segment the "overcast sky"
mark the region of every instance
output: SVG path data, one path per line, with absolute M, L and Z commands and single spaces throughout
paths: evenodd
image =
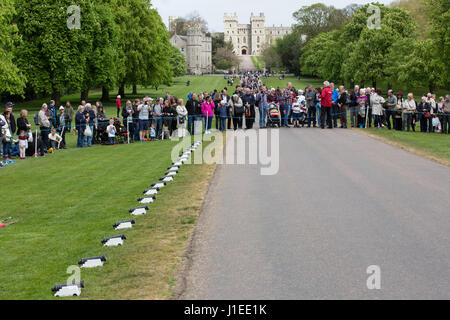
M 257 14 L 264 11 L 267 26 L 278 25 L 288 26 L 294 23 L 292 16 L 294 12 L 303 6 L 321 2 L 327 5 L 332 5 L 338 8 L 342 8 L 352 3 L 364 4 L 372 2 L 379 2 L 385 4 L 389 4 L 393 0 L 380 0 L 376 1 L 370 0 L 308 0 L 231 0 L 152 0 L 153 6 L 158 10 L 167 26 L 169 16 L 176 16 L 183 17 L 194 11 L 198 12 L 208 23 L 209 30 L 213 32 L 223 32 L 223 13 L 238 13 L 240 23 L 245 24 L 249 23 L 251 11 Z

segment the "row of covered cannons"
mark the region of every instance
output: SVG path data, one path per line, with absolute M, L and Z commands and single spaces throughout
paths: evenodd
M 149 209 L 148 205 L 154 203 L 157 195 L 161 188 L 165 187 L 168 183 L 174 181 L 174 177 L 178 174 L 178 170 L 184 163 L 188 161 L 192 153 L 199 147 L 202 142 L 197 140 L 190 148 L 182 152 L 178 160 L 171 165 L 167 170 L 164 177 L 160 178 L 160 181 L 151 185 L 151 188 L 144 191 L 143 196 L 138 199 L 138 203 L 146 205 L 130 209 L 129 212 L 132 216 L 138 216 L 145 215 Z M 62 297 L 81 296 L 81 289 L 84 288 L 84 281 L 83 280 L 73 283 L 61 284 L 57 285 L 52 288 L 55 297 Z M 107 259 L 105 255 L 81 259 L 78 263 L 82 268 L 95 268 L 103 266 Z M 106 238 L 101 241 L 104 247 L 113 247 L 122 246 L 127 238 L 125 234 Z M 135 219 L 117 222 L 112 226 L 116 230 L 120 230 L 131 229 L 136 223 Z

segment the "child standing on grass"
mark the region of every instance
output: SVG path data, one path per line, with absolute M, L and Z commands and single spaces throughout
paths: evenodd
M 19 133 L 18 139 L 19 141 L 20 159 L 24 159 L 26 158 L 25 154 L 26 150 L 28 147 L 28 135 L 26 135 L 24 130 L 21 130 Z
M 110 123 L 106 130 L 106 131 L 108 134 L 108 138 L 109 142 L 111 145 L 115 145 L 116 143 L 115 137 L 116 135 L 116 129 L 114 125 L 114 120 L 112 119 L 110 119 Z
M 152 124 L 150 131 L 150 139 L 151 141 L 155 141 L 156 137 L 156 131 L 154 127 L 154 124 Z

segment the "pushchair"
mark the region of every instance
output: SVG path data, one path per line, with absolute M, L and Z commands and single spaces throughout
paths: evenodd
M 119 144 L 124 144 L 126 140 L 127 142 L 127 137 L 128 133 L 126 129 L 120 121 L 119 119 L 114 118 L 114 126 L 116 130 L 116 143 Z
M 268 126 L 271 127 L 276 127 L 280 128 L 281 126 L 281 119 L 280 112 L 275 104 L 271 104 L 269 107 Z

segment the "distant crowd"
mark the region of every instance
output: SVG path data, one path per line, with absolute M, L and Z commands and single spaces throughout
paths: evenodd
M 66 134 L 73 130 L 77 135 L 77 148 L 83 148 L 98 144 L 110 145 L 168 139 L 175 135 L 183 137 L 187 134 L 210 134 L 215 118 L 215 128 L 220 131 L 253 129 L 255 122 L 259 122 L 259 128 L 275 127 L 292 128 L 306 127 L 335 128 L 364 128 L 369 127 L 393 129 L 400 131 L 440 132 L 444 134 L 450 133 L 450 95 L 437 98 L 434 94 L 428 93 L 416 100 L 412 93 L 388 91 L 384 98 L 382 89 L 353 87 L 352 91 L 325 81 L 322 88 L 314 88 L 311 84 L 303 89 L 297 89 L 289 82 L 285 88 L 269 88 L 263 83 L 264 75 L 258 72 L 246 72 L 226 77 L 228 86 L 237 86 L 209 92 L 188 93 L 186 102 L 167 92 L 164 97 L 153 99 L 147 95 L 140 99 L 123 102 L 120 95 L 116 100 L 116 117 L 108 118 L 100 100 L 93 104 L 82 101 L 75 112 L 70 102 L 57 108 L 54 101 L 42 105 L 41 110 L 34 115 L 34 124 L 39 127 L 39 134 L 32 132 L 27 110 L 22 110 L 16 122 L 13 113 L 14 103 L 8 102 L 5 111 L 0 116 L 0 122 L 3 160 L 0 167 L 14 162 L 13 157 L 22 158 L 54 152 L 66 148 Z

